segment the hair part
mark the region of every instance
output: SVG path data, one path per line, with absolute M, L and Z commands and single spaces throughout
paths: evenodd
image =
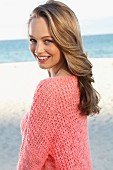
M 90 61 L 89 61 L 86 53 L 84 53 L 82 44 L 82 40 L 80 28 L 78 20 L 75 14 L 68 6 L 61 2 L 52 0 L 50 0 L 45 3 L 46 4 L 40 5 L 34 9 L 30 17 L 28 24 L 28 27 L 33 18 L 42 17 L 44 18 L 48 25 L 48 27 L 53 38 L 56 44 L 59 48 L 64 56 L 69 70 L 72 74 L 77 76 L 78 78 L 78 83 L 80 91 L 80 102 L 79 107 L 83 114 L 88 115 L 92 115 L 96 113 L 99 113 L 100 109 L 98 105 L 100 98 L 99 93 L 93 88 L 92 83 L 94 83 L 94 81 L 92 73 L 92 65 Z

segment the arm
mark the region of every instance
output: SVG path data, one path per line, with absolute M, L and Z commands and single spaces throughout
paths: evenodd
M 43 83 L 40 83 L 35 93 L 34 97 L 33 102 L 30 113 L 28 117 L 27 123 L 23 133 L 22 140 L 21 148 L 20 153 L 18 164 L 18 170 L 40 170 L 43 166 L 49 154 L 49 152 L 51 145 L 53 133 L 54 133 L 52 129 L 52 119 L 53 121 L 52 113 L 52 109 L 50 109 L 51 105 L 51 100 L 49 96 L 50 95 L 46 89 L 45 87 L 44 89 Z

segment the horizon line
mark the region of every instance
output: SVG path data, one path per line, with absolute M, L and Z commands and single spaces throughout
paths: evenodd
M 101 33 L 87 34 L 83 34 L 81 35 L 82 37 L 87 36 L 95 36 L 108 35 L 113 35 L 113 32 L 109 33 Z M 6 39 L 0 39 L 0 41 L 5 41 L 18 40 L 28 40 L 28 38 L 22 37 L 17 37 L 19 38 Z

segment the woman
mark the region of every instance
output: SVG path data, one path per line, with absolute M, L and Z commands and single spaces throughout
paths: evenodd
M 23 120 L 21 125 L 22 133 L 22 142 L 18 164 L 18 170 L 91 170 L 92 168 L 88 136 L 87 116 L 92 115 L 99 112 L 100 109 L 98 105 L 99 100 L 98 95 L 92 85 L 93 80 L 92 75 L 92 65 L 83 50 L 80 29 L 78 21 L 73 11 L 69 7 L 62 3 L 57 1 L 48 1 L 47 3 L 39 6 L 33 10 L 28 23 L 28 30 L 30 45 L 30 49 L 33 55 L 36 59 L 40 67 L 47 70 L 49 74 L 49 78 L 42 80 L 37 87 L 34 96 L 30 112 Z

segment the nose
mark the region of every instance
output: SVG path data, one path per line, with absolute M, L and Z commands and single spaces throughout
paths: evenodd
M 44 46 L 42 42 L 38 42 L 36 45 L 35 49 L 35 53 L 38 54 L 40 54 L 44 52 Z

